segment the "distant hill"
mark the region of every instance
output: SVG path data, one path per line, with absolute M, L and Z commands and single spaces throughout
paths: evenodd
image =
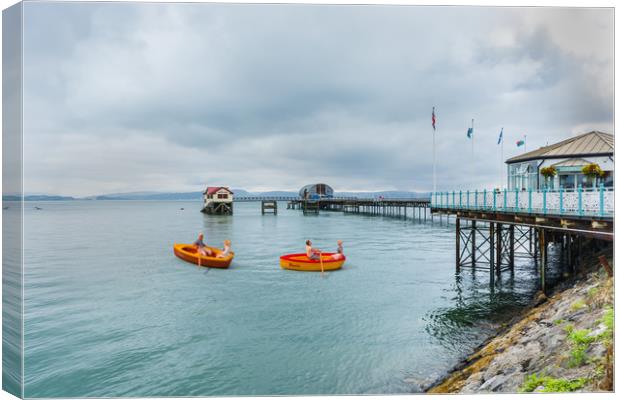
M 127 193 L 111 194 L 92 196 L 86 199 L 101 200 L 201 200 L 202 196 L 202 192 L 184 192 L 182 193 Z
M 193 201 L 201 201 L 202 197 L 202 191 L 195 192 L 173 192 L 169 193 L 155 192 L 142 192 L 120 193 L 106 194 L 77 198 L 69 196 L 45 195 L 43 194 L 27 195 L 23 198 L 27 201 L 56 201 L 79 200 L 99 200 L 103 201 L 126 200 L 137 200 L 141 201 L 148 200 L 170 201 L 174 200 Z M 430 193 L 418 192 L 396 191 L 380 191 L 376 192 L 335 192 L 335 197 L 377 198 L 381 196 L 387 199 L 410 199 L 424 197 L 428 197 Z M 294 191 L 280 191 L 250 192 L 243 189 L 232 189 L 236 198 L 251 197 L 293 197 L 298 196 L 298 192 Z M 18 201 L 21 197 L 14 195 L 6 195 L 2 197 L 4 201 Z
M 68 196 L 46 195 L 24 195 L 24 201 L 62 201 L 75 200 L 75 198 Z M 6 195 L 1 197 L 3 201 L 20 201 L 22 197 L 15 195 Z
M 298 192 L 286 191 L 269 191 L 265 192 L 262 192 L 250 193 L 251 196 L 256 196 L 275 197 L 293 197 L 298 196 Z
M 252 196 L 252 193 L 249 192 L 243 189 L 235 188 L 233 188 L 231 189 L 234 194 L 234 196 L 239 196 L 243 197 Z
M 392 191 L 380 191 L 376 192 L 335 192 L 334 197 L 347 197 L 370 198 L 377 198 L 381 196 L 387 199 L 408 199 L 425 198 L 431 195 L 430 193 L 424 192 L 393 191 Z

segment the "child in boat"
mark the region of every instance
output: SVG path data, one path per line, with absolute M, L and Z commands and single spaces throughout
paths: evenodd
M 312 247 L 312 243 L 309 239 L 306 242 L 306 256 L 311 260 L 319 260 L 321 251 L 318 249 Z
M 212 256 L 212 251 L 208 248 L 204 242 L 204 235 L 201 231 L 198 236 L 198 238 L 193 244 L 197 249 L 197 250 L 201 255 L 206 256 Z
M 338 240 L 337 243 L 337 249 L 336 253 L 331 256 L 332 259 L 337 260 L 341 259 L 344 257 L 343 250 L 343 242 L 342 240 Z
M 224 247 L 223 251 L 218 254 L 217 257 L 218 258 L 223 258 L 227 257 L 230 253 L 231 249 L 230 248 L 230 244 L 231 244 L 230 240 L 225 240 L 224 243 Z

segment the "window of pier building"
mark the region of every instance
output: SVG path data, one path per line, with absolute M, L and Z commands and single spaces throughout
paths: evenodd
M 590 163 L 589 161 L 584 161 L 580 163 L 572 163 L 575 165 L 564 165 L 566 162 L 554 164 L 557 170 L 557 175 L 554 179 L 557 185 L 553 185 L 558 189 L 562 189 L 568 191 L 577 190 L 579 186 L 586 190 L 597 189 L 601 184 L 606 188 L 613 188 L 613 171 L 603 171 L 606 173 L 601 177 L 590 177 L 586 176 L 581 172 L 584 166 Z
M 581 173 L 562 172 L 558 173 L 558 189 L 561 188 L 564 190 L 569 191 L 577 190 L 580 185 L 583 189 L 588 190 L 597 189 L 602 183 L 605 188 L 613 188 L 613 171 L 606 171 L 605 176 L 601 178 L 594 178 L 586 176 Z
M 538 161 L 529 161 L 527 162 L 517 163 L 508 165 L 508 188 L 513 189 L 526 190 L 530 189 L 536 190 L 538 187 Z

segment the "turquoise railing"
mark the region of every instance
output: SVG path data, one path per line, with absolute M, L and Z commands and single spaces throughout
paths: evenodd
M 559 215 L 599 216 L 604 217 L 613 216 L 614 209 L 613 200 L 613 188 L 605 188 L 602 184 L 594 188 L 584 188 L 580 185 L 576 190 L 567 190 L 561 187 L 557 190 L 544 188 L 537 191 L 528 188 L 525 196 L 520 196 L 520 190 L 514 189 L 482 189 L 436 192 L 431 197 L 433 207 L 456 209 L 467 209 L 486 210 L 510 212 L 510 211 Z

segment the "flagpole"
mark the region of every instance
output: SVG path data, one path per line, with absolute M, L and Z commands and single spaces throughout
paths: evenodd
M 435 107 L 433 107 L 432 112 L 432 117 L 433 139 L 433 191 L 431 194 L 431 200 L 432 202 L 432 197 L 436 192 L 436 149 L 435 142 L 436 128 L 436 124 Z
M 503 145 L 504 141 L 502 136 L 501 147 L 500 167 L 500 175 L 501 179 L 500 184 L 500 188 L 501 190 L 505 183 L 504 175 L 503 156 Z M 503 133 L 503 129 L 502 127 L 502 131 Z
M 500 183 L 499 188 L 501 189 L 502 187 L 504 178 L 503 177 L 503 161 L 502 163 L 503 157 L 503 128 L 502 126 L 500 133 L 500 135 L 498 143 L 500 146 L 500 164 L 499 162 L 500 170 Z
M 527 135 L 524 135 L 524 151 L 526 154 L 527 150 Z
M 433 192 L 431 196 L 435 194 L 436 192 L 436 160 L 435 141 L 435 129 L 433 129 Z
M 475 172 L 474 163 L 474 135 L 475 137 L 474 128 L 474 119 L 472 119 L 472 123 L 471 127 L 472 129 L 471 142 L 472 140 L 471 153 L 472 157 L 471 164 L 471 168 L 472 170 L 471 175 L 473 180 L 474 178 L 474 170 Z

